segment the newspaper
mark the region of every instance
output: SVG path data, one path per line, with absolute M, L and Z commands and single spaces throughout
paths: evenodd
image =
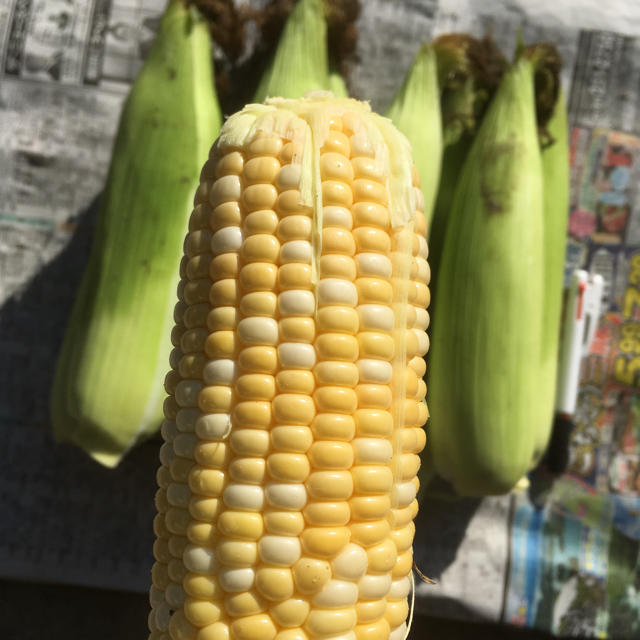
M 427 498 L 417 520 L 416 563 L 437 585 L 416 582 L 418 612 L 535 627 L 558 634 L 591 637 L 631 638 L 640 635 L 640 249 L 640 180 L 640 5 L 622 0 L 572 2 L 507 0 L 482 3 L 471 0 L 369 0 L 362 3 L 356 61 L 348 81 L 352 93 L 383 111 L 391 100 L 422 41 L 449 31 L 466 31 L 481 36 L 489 30 L 509 58 L 515 47 L 518 28 L 525 42 L 553 41 L 565 60 L 563 83 L 568 96 L 571 122 L 572 196 L 566 273 L 578 265 L 602 274 L 606 281 L 606 307 L 588 358 L 583 361 L 577 425 L 571 441 L 570 470 L 553 484 L 545 477 L 532 477 L 532 491 L 495 498 L 454 502 Z M 48 391 L 64 327 L 88 255 L 98 199 L 105 178 L 122 103 L 150 45 L 166 0 L 0 0 L 0 439 L 0 576 L 145 591 L 149 582 L 158 440 L 136 447 L 115 472 L 102 469 L 73 447 L 53 444 L 48 427 Z

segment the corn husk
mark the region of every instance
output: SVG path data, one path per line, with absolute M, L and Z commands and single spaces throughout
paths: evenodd
M 544 307 L 541 349 L 540 382 L 540 405 L 541 415 L 536 450 L 532 464 L 535 465 L 545 451 L 550 435 L 554 417 L 557 380 L 559 343 L 560 333 L 569 202 L 570 174 L 567 115 L 564 95 L 560 92 L 553 114 L 545 128 L 549 139 L 542 151 L 542 159 L 544 190 L 544 220 L 545 280 Z
M 335 97 L 340 98 L 345 98 L 349 97 L 348 89 L 346 83 L 344 79 L 340 73 L 336 71 L 332 71 L 329 75 L 328 89 L 332 92 Z
M 130 447 L 159 429 L 163 417 L 164 385 L 174 308 L 177 301 L 174 277 L 182 255 L 182 242 L 201 168 L 222 121 L 214 89 L 210 37 L 206 22 L 180 1 L 174 0 L 168 5 L 155 40 L 123 108 L 89 262 L 76 297 L 57 364 L 51 395 L 51 417 L 55 439 L 75 443 L 103 465 L 114 467 Z
M 394 99 L 386 115 L 390 118 L 400 131 L 406 135 L 412 146 L 414 157 L 414 162 L 420 177 L 421 189 L 424 200 L 424 214 L 429 228 L 440 173 L 442 146 L 442 129 L 440 112 L 436 57 L 433 47 L 422 45 L 400 90 Z
M 327 28 L 322 0 L 299 0 L 288 18 L 273 57 L 262 77 L 254 96 L 254 103 L 263 102 L 267 97 L 299 98 L 309 91 L 329 90 L 330 86 L 327 44 Z
M 449 481 L 460 495 L 502 494 L 510 490 L 529 469 L 537 438 L 539 379 L 536 372 L 540 356 L 542 324 L 541 304 L 544 282 L 542 167 L 538 142 L 534 94 L 534 65 L 528 59 L 520 59 L 506 72 L 474 140 L 463 168 L 450 214 L 437 281 L 438 296 L 433 308 L 433 333 L 428 371 L 430 418 L 428 437 L 437 474 Z
M 433 46 L 437 57 L 439 82 L 441 87 L 441 104 L 443 135 L 443 150 L 442 165 L 429 235 L 430 263 L 433 279 L 435 283 L 456 186 L 466 158 L 485 111 L 496 90 L 505 68 L 505 60 L 495 44 L 489 37 L 478 40 L 466 34 L 447 34 L 435 39 Z M 436 295 L 435 288 L 432 292 L 432 300 Z

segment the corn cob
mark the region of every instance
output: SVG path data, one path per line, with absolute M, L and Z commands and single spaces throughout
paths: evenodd
M 423 209 L 429 229 L 437 187 L 440 177 L 440 167 L 442 152 L 442 127 L 440 111 L 436 56 L 432 46 L 423 45 L 417 55 L 401 89 L 395 97 L 387 113 L 399 130 L 407 136 L 412 145 L 416 166 L 420 175 L 423 200 Z
M 155 41 L 124 105 L 90 259 L 74 306 L 59 357 L 51 395 L 51 417 L 56 438 L 76 443 L 104 465 L 113 466 L 136 440 L 158 430 L 162 421 L 162 382 L 166 350 L 170 344 L 173 278 L 181 257 L 181 245 L 174 240 L 187 223 L 185 214 L 207 150 L 218 131 L 221 118 L 213 87 L 210 42 L 207 27 L 197 14 L 178 1 L 172 1 L 165 12 Z
M 330 80 L 327 45 L 327 28 L 322 0 L 298 0 L 287 20 L 272 60 L 264 73 L 254 96 L 254 102 L 261 102 L 271 96 L 287 98 L 296 98 L 309 91 L 318 90 L 329 90 L 333 84 Z
M 458 493 L 466 495 L 482 495 L 508 492 L 530 467 L 539 423 L 539 369 L 541 346 L 543 285 L 544 281 L 542 170 L 537 134 L 534 94 L 534 64 L 523 57 L 507 71 L 480 128 L 464 166 L 452 208 L 437 279 L 437 301 L 435 305 L 429 382 L 431 415 L 430 440 L 436 472 L 452 483 Z
M 426 438 L 422 427 L 427 417 L 424 383 L 429 270 L 418 177 L 412 168 L 408 141 L 386 121 L 355 100 L 310 96 L 301 100 L 269 100 L 266 105 L 250 105 L 226 122 L 204 168 L 185 243 L 165 407 L 154 529 L 156 534 L 149 617 L 150 640 L 210 640 L 403 639 L 406 633 L 419 456 Z

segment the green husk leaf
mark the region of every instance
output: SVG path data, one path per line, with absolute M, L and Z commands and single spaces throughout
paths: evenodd
M 544 215 L 545 289 L 543 303 L 543 319 L 541 349 L 540 382 L 540 408 L 541 414 L 536 451 L 533 464 L 537 463 L 545 450 L 550 436 L 553 422 L 555 403 L 561 319 L 570 189 L 569 137 L 566 106 L 563 94 L 560 90 L 554 110 L 546 125 L 546 141 L 552 140 L 542 150 L 542 161 L 544 192 Z
M 547 124 L 555 112 L 558 103 L 560 91 L 560 73 L 562 65 L 562 60 L 555 46 L 549 43 L 539 43 L 522 49 L 520 56 L 530 59 L 535 69 L 535 85 L 536 115 L 539 129 L 543 135 Z M 542 147 L 551 142 L 543 136 Z
M 424 213 L 429 227 L 439 177 L 442 149 L 442 132 L 440 112 L 436 57 L 433 47 L 422 45 L 401 88 L 395 97 L 386 115 L 391 119 L 396 126 L 410 141 L 413 151 L 414 162 L 419 174 L 424 202 Z
M 263 75 L 254 96 L 254 102 L 262 102 L 268 97 L 299 98 L 309 91 L 329 89 L 329 77 L 327 43 L 327 29 L 322 0 L 298 0 L 286 23 L 273 58 Z
M 437 38 L 433 45 L 438 57 L 438 71 L 442 90 L 441 105 L 443 125 L 443 152 L 442 167 L 432 222 L 429 232 L 430 265 L 432 270 L 432 300 L 436 297 L 435 283 L 450 212 L 457 183 L 477 128 L 504 72 L 506 61 L 494 42 L 490 37 L 478 40 L 466 34 L 448 34 Z
M 443 141 L 445 146 L 455 143 L 465 132 L 473 134 L 478 125 L 491 98 L 495 92 L 505 69 L 506 63 L 504 57 L 491 37 L 487 36 L 480 40 L 466 34 L 454 33 L 440 36 L 432 43 L 437 57 L 439 83 L 442 91 L 441 103 L 443 126 Z
M 51 417 L 55 439 L 76 443 L 101 464 L 114 467 L 131 445 L 158 430 L 163 417 L 163 381 L 171 348 L 170 336 L 176 299 L 175 274 L 181 259 L 183 240 L 200 171 L 221 124 L 221 116 L 213 86 L 210 36 L 206 25 L 194 9 L 174 0 L 168 4 L 155 40 L 123 108 L 89 262 L 70 317 L 56 369 L 51 395 Z
M 340 98 L 344 98 L 349 97 L 348 89 L 344 79 L 341 74 L 333 70 L 329 75 L 328 89 L 332 92 L 334 96 Z

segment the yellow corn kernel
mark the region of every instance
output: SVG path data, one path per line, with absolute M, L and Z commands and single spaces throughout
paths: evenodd
M 303 549 L 311 555 L 323 558 L 331 558 L 338 554 L 346 545 L 349 541 L 350 535 L 350 530 L 346 527 L 309 527 L 304 530 L 301 535 L 301 541 Z
M 216 547 L 217 558 L 222 565 L 233 567 L 253 566 L 256 562 L 258 558 L 257 543 L 251 541 L 240 540 L 235 538 L 226 539 L 222 538 L 218 543 Z
M 374 521 L 359 522 L 351 524 L 351 537 L 352 541 L 366 548 L 370 546 L 379 543 L 391 535 L 391 529 L 387 520 L 378 520 Z
M 359 601 L 356 605 L 356 609 L 358 618 L 358 623 L 362 624 L 364 623 L 373 622 L 383 617 L 386 611 L 387 603 L 387 599 L 381 599 L 377 600 L 366 601 L 368 600 Z
M 301 628 L 293 628 L 291 629 L 286 629 L 279 632 L 274 640 L 309 640 L 309 637 L 305 631 Z
M 309 525 L 324 526 L 346 525 L 350 519 L 350 509 L 348 503 L 344 502 L 316 501 L 312 501 L 307 504 L 304 510 L 304 518 Z
M 353 281 L 356 277 L 356 264 L 353 258 L 348 255 L 344 255 L 339 253 L 323 255 L 320 260 L 320 273 L 322 277 L 342 278 L 348 281 Z
M 352 466 L 354 458 L 352 446 L 348 443 L 333 441 L 317 441 L 312 446 L 309 452 L 309 459 L 311 464 L 314 468 L 325 469 L 348 469 Z
M 330 580 L 332 573 L 330 564 L 326 561 L 310 557 L 303 557 L 298 560 L 293 568 L 293 573 L 298 591 L 303 594 L 312 594 L 316 593 Z
M 271 430 L 270 435 L 273 448 L 280 451 L 297 452 L 303 453 L 307 451 L 313 442 L 313 436 L 309 427 L 303 426 L 277 426 Z
M 259 594 L 253 591 L 244 591 L 228 595 L 224 600 L 224 607 L 229 616 L 236 618 L 248 616 L 264 612 L 268 606 L 268 601 Z M 212 640 L 216 640 L 214 637 Z
M 315 387 L 315 380 L 312 372 L 291 369 L 286 371 L 286 369 L 279 372 L 276 377 L 276 381 L 278 390 L 284 393 L 294 393 L 311 394 Z
M 266 529 L 269 533 L 285 536 L 298 536 L 305 526 L 304 519 L 300 512 L 267 510 L 264 514 L 264 520 Z
M 260 567 L 256 573 L 256 587 L 259 593 L 267 599 L 273 601 L 282 601 L 291 597 L 295 591 L 292 572 L 289 568 L 275 567 Z
M 282 627 L 297 627 L 303 624 L 307 617 L 309 612 L 309 604 L 307 599 L 295 597 L 284 601 L 274 605 L 270 608 L 269 612 L 274 621 Z
M 249 616 L 238 618 L 231 624 L 231 629 L 232 637 L 236 640 L 273 640 L 276 635 L 276 628 L 270 617 L 265 614 L 258 614 Z
M 384 619 L 382 619 L 366 624 L 358 625 L 354 628 L 356 640 L 386 640 L 389 638 L 390 628 L 388 621 Z

